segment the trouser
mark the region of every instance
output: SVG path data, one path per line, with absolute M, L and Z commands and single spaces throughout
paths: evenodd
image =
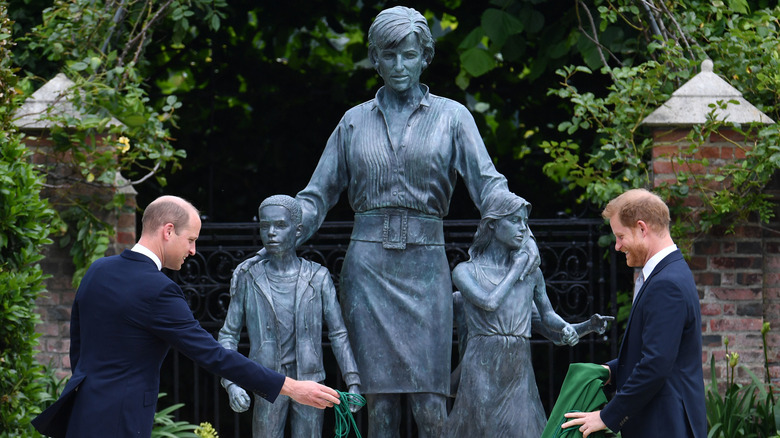
M 400 426 L 401 410 L 400 397 L 405 394 L 366 394 L 368 408 L 369 420 L 368 438 L 398 438 L 400 434 Z M 411 407 L 420 438 L 440 438 L 447 415 L 446 410 L 446 397 L 440 394 L 430 393 L 410 393 L 406 395 Z
M 298 438 L 321 438 L 325 411 L 317 408 L 297 403 L 288 396 L 279 395 L 273 404 L 256 395 L 253 414 L 253 438 L 283 438 L 286 421 L 289 415 L 291 426 L 291 436 Z M 295 376 L 295 364 L 283 366 L 282 373 L 288 376 Z

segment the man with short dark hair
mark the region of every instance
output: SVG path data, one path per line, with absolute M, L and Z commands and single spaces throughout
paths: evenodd
M 75 438 L 108 437 L 150 437 L 158 395 L 161 363 L 172 346 L 208 371 L 230 379 L 271 402 L 281 393 L 296 400 L 322 409 L 338 403 L 337 391 L 315 382 L 294 380 L 266 368 L 233 351 L 224 349 L 194 318 L 179 286 L 160 271 L 162 267 L 178 271 L 187 257 L 195 254 L 201 223 L 197 209 L 184 199 L 165 195 L 152 202 L 144 212 L 142 234 L 137 245 L 119 255 L 101 258 L 93 263 L 82 280 L 72 307 L 70 357 L 73 374 L 59 399 L 32 422 L 37 430 L 46 436 Z
M 616 387 L 616 396 L 600 411 L 564 414 L 570 420 L 562 425 L 564 429 L 577 425 L 585 438 L 592 433 L 608 428 L 626 438 L 706 438 L 707 425 L 702 365 L 701 317 L 698 293 L 690 270 L 669 234 L 670 217 L 668 207 L 657 195 L 641 188 L 626 192 L 611 201 L 601 215 L 608 221 L 616 238 L 615 249 L 625 253 L 628 266 L 641 268 L 626 330 L 618 357 L 604 366 L 610 369 L 610 382 Z

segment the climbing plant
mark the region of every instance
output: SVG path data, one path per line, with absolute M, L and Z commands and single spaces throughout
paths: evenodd
M 53 155 L 40 170 L 48 176 L 46 185 L 51 191 L 51 199 L 66 224 L 65 233 L 59 240 L 61 245 L 69 245 L 76 269 L 73 281 L 76 286 L 89 265 L 105 253 L 114 230 L 105 222 L 108 216 L 128 207 L 121 190 L 154 179 L 162 186 L 166 186 L 166 173 L 181 169 L 180 160 L 186 156 L 185 150 L 175 147 L 170 129 L 177 126 L 177 111 L 182 105 L 173 94 L 161 100 L 150 100 L 142 71 L 151 64 L 145 55 L 148 47 L 162 40 L 174 45 L 181 45 L 198 36 L 200 26 L 213 30 L 219 29 L 224 0 L 170 0 L 163 2 L 142 1 L 124 2 L 81 0 L 70 1 L 57 0 L 43 11 L 42 22 L 21 39 L 24 48 L 16 53 L 17 63 L 30 67 L 33 58 L 43 58 L 74 82 L 67 98 L 76 109 L 76 115 L 50 112 L 41 116 L 55 124 L 48 134 L 55 146 L 40 153 Z M 16 86 L 27 95 L 40 85 L 38 78 L 29 71 Z
M 751 10 L 745 2 L 690 2 L 668 5 L 661 2 L 644 2 L 651 10 L 640 10 L 633 2 L 620 1 L 600 4 L 591 36 L 603 62 L 593 65 L 572 65 L 558 70 L 560 85 L 548 91 L 550 95 L 567 100 L 573 107 L 571 119 L 558 123 L 558 130 L 570 136 L 568 140 L 544 142 L 543 147 L 552 159 L 545 166 L 545 173 L 571 190 L 581 190 L 580 200 L 601 205 L 628 188 L 651 187 L 649 156 L 653 144 L 641 122 L 670 97 L 672 92 L 697 73 L 702 59 L 713 59 L 715 71 L 744 94 L 745 99 L 777 121 L 780 111 L 780 8 Z M 658 190 L 673 206 L 675 222 L 672 229 L 675 240 L 688 244 L 698 236 L 719 225 L 729 230 L 746 219 L 754 218 L 766 223 L 772 216 L 772 203 L 763 191 L 780 166 L 780 130 L 777 125 L 735 126 L 717 117 L 718 111 L 736 102 L 725 101 L 713 103 L 707 122 L 692 128 L 686 138 L 687 150 L 671 159 L 677 170 L 677 180 L 663 184 Z M 637 63 L 627 58 L 619 59 L 599 43 L 600 29 L 621 19 L 646 35 L 648 59 Z M 697 165 L 708 166 L 707 158 L 694 158 L 704 142 L 727 127 L 746 137 L 746 143 L 733 143 L 747 155 L 744 160 L 727 164 L 704 175 L 687 171 Z M 611 82 L 606 91 L 599 93 L 578 89 L 593 75 L 607 75 Z M 576 138 L 590 131 L 596 140 L 594 145 L 581 144 Z M 702 204 L 686 202 L 688 196 L 698 196 Z

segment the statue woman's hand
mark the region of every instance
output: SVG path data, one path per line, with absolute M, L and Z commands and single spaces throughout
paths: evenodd
M 348 389 L 348 392 L 356 395 L 360 395 L 359 385 L 350 385 Z M 363 406 L 361 405 L 355 404 L 351 404 L 349 407 L 351 413 L 356 413 Z

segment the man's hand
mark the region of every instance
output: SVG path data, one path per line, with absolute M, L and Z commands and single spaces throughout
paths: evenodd
M 580 426 L 578 430 L 583 434 L 583 438 L 587 438 L 590 434 L 607 428 L 600 417 L 600 411 L 596 411 L 592 412 L 576 412 L 566 413 L 565 417 L 572 420 L 566 422 L 561 425 L 562 430 L 571 427 Z
M 288 396 L 299 403 L 311 406 L 320 409 L 324 409 L 340 403 L 339 396 L 337 392 L 331 388 L 313 381 L 299 381 L 286 377 L 280 394 Z
M 245 412 L 249 408 L 250 404 L 250 398 L 246 391 L 242 388 L 235 384 L 231 384 L 227 389 L 229 397 L 229 402 L 231 409 L 237 412 Z

